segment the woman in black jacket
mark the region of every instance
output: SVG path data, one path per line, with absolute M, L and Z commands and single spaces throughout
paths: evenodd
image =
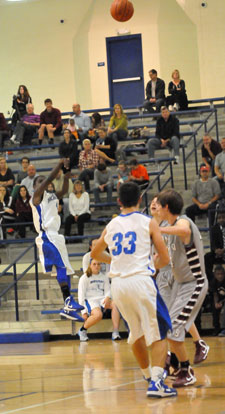
M 69 170 L 73 168 L 77 167 L 79 156 L 79 152 L 77 147 L 77 143 L 74 138 L 69 129 L 65 129 L 64 132 L 64 141 L 60 143 L 59 150 L 59 155 L 63 158 L 68 158 L 70 159 L 70 163 Z
M 13 101 L 12 108 L 16 110 L 15 111 L 12 117 L 12 125 L 13 127 L 16 126 L 17 121 L 22 119 L 21 118 L 26 114 L 26 106 L 28 103 L 32 103 L 32 100 L 28 91 L 27 87 L 24 85 L 19 85 L 19 87 L 16 95 L 13 96 Z
M 177 111 L 178 110 L 186 110 L 188 106 L 187 94 L 186 93 L 184 80 L 180 79 L 180 74 L 178 70 L 177 69 L 172 72 L 172 80 L 169 84 L 168 87 L 168 91 L 170 95 L 166 97 L 166 104 L 169 109 L 169 110 L 173 111 L 173 110 Z

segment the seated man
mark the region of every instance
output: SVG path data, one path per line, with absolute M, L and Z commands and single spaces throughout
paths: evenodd
M 214 176 L 215 175 L 214 170 L 214 162 L 217 154 L 221 153 L 222 149 L 220 143 L 212 138 L 210 135 L 206 134 L 203 137 L 203 143 L 201 149 L 201 153 L 203 162 L 212 170 L 212 176 Z
M 36 169 L 34 165 L 30 164 L 29 165 L 27 169 L 27 175 L 23 180 L 22 178 L 21 185 L 22 185 L 26 187 L 30 196 L 34 195 L 33 194 L 33 184 L 34 180 L 37 175 L 36 173 Z
M 39 138 L 39 146 L 40 144 L 41 146 L 45 131 L 47 131 L 48 136 L 49 140 L 49 144 L 53 144 L 54 142 L 54 135 L 58 135 L 61 133 L 62 127 L 61 113 L 58 108 L 53 108 L 52 104 L 52 100 L 48 98 L 49 99 L 45 99 L 44 103 L 46 107 L 46 108 L 42 113 L 41 111 L 40 119 Z
M 75 122 L 75 124 L 78 128 L 77 130 L 79 138 L 81 142 L 83 141 L 88 131 L 91 127 L 91 120 L 89 116 L 80 110 L 80 105 L 76 103 L 72 106 L 72 108 L 74 115 L 71 116 L 72 120 L 73 118 Z
M 213 226 L 212 226 L 210 230 L 211 250 L 210 252 L 206 253 L 204 257 L 205 263 L 206 274 L 209 282 L 213 281 L 213 268 L 214 264 L 225 264 L 225 210 L 219 210 L 218 212 L 217 223 Z
M 214 210 L 216 205 L 216 201 L 219 199 L 221 192 L 218 182 L 215 179 L 209 178 L 210 170 L 205 164 L 200 167 L 200 179 L 195 180 L 192 190 L 192 198 L 193 204 L 186 208 L 186 215 L 195 223 L 195 217 L 206 213 L 210 210 L 211 223 L 213 223 L 215 214 Z
M 8 138 L 10 135 L 10 131 L 6 121 L 3 113 L 0 113 L 0 152 L 2 147 L 3 149 L 4 145 L 4 140 Z
M 107 129 L 104 127 L 100 127 L 99 129 L 98 127 L 98 132 L 99 138 L 97 139 L 95 148 L 98 149 L 99 149 L 103 152 L 109 157 L 113 159 L 117 158 L 116 157 L 117 142 L 115 140 L 112 136 L 107 136 Z
M 180 139 L 179 130 L 179 120 L 175 116 L 171 115 L 167 107 L 163 106 L 161 108 L 161 117 L 157 119 L 156 132 L 156 138 L 150 138 L 147 144 L 148 150 L 148 154 L 149 158 L 154 158 L 154 154 L 156 149 L 162 149 L 168 147 L 169 149 L 173 149 L 175 158 L 174 164 L 179 164 L 179 150 L 180 142 L 179 137 Z
M 146 90 L 146 99 L 143 104 L 143 108 L 147 109 L 150 113 L 155 112 L 153 108 L 154 107 L 156 107 L 156 112 L 160 112 L 160 107 L 164 104 L 165 98 L 165 82 L 161 79 L 157 77 L 157 70 L 153 69 L 149 71 L 149 76 L 151 80 L 147 83 Z
M 214 333 L 220 337 L 224 337 L 225 335 L 225 271 L 222 265 L 217 265 L 214 272 L 214 277 L 211 285 L 211 289 L 210 289 L 213 295 L 213 324 L 215 331 Z
M 224 181 L 225 175 L 225 137 L 223 138 L 222 138 L 220 143 L 221 143 L 222 152 L 221 152 L 216 156 L 214 166 L 214 170 L 216 175 L 222 191 L 224 196 L 224 189 L 225 185 Z
M 103 163 L 99 163 L 96 170 L 94 172 L 94 186 L 93 190 L 95 201 L 95 203 L 101 203 L 100 196 L 99 197 L 100 192 L 102 192 L 106 191 L 107 193 L 107 203 L 111 203 L 112 201 L 112 196 L 113 184 L 112 173 L 109 167 L 108 167 Z
M 14 133 L 10 139 L 11 142 L 18 144 L 31 144 L 31 141 L 38 128 L 40 125 L 40 116 L 35 114 L 34 113 L 34 105 L 30 103 L 26 105 L 26 109 L 27 113 L 22 117 L 21 121 L 17 121 L 16 127 L 14 131 Z

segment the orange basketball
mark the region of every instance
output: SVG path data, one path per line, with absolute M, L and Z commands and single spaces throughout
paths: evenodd
M 114 1 L 111 6 L 110 11 L 111 14 L 114 19 L 120 22 L 124 22 L 129 20 L 133 15 L 134 11 L 133 5 L 130 1 L 126 0 L 114 0 Z

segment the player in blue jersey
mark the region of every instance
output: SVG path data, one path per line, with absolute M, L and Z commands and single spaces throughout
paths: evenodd
M 44 273 L 51 272 L 53 264 L 56 268 L 57 274 L 57 280 L 60 286 L 64 300 L 64 307 L 60 314 L 69 319 L 83 321 L 83 319 L 77 312 L 84 308 L 78 304 L 70 293 L 70 275 L 74 273 L 68 258 L 68 253 L 66 248 L 64 236 L 58 233 L 61 224 L 61 220 L 58 211 L 59 200 L 68 190 L 70 174 L 69 172 L 64 175 L 64 181 L 61 191 L 52 193 L 47 191 L 48 186 L 54 179 L 62 167 L 66 168 L 67 166 L 68 160 L 62 159 L 54 169 L 53 169 L 48 177 L 42 176 L 36 177 L 34 181 L 34 193 L 30 202 L 32 209 L 34 225 L 38 235 L 36 239 L 36 243 L 39 250 L 39 255 L 43 270 Z
M 121 214 L 110 221 L 91 252 L 91 256 L 97 260 L 110 263 L 110 271 L 108 276 L 112 278 L 111 289 L 112 297 L 121 314 L 128 324 L 130 329 L 128 343 L 132 346 L 132 350 L 145 378 L 148 382 L 147 397 L 169 397 L 177 395 L 177 391 L 165 385 L 163 380 L 164 368 L 167 352 L 166 334 L 171 328 L 171 323 L 167 308 L 157 290 L 155 282 L 151 276 L 155 274 L 155 269 L 163 267 L 169 263 L 168 252 L 161 235 L 158 225 L 155 220 L 139 212 L 140 196 L 140 190 L 137 184 L 130 182 L 121 185 L 119 189 L 119 198 L 121 206 Z M 151 347 L 152 369 L 150 365 L 149 360 L 148 347 Z M 157 252 L 153 258 L 153 245 Z M 110 254 L 105 253 L 106 246 L 109 248 Z

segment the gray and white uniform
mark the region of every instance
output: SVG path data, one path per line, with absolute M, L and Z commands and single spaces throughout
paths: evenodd
M 171 291 L 174 283 L 174 279 L 171 267 L 171 266 L 170 262 L 168 265 L 160 269 L 159 270 L 158 275 L 157 273 L 156 281 L 160 294 L 162 297 L 168 309 L 169 309 L 171 300 Z M 159 227 L 164 227 L 168 226 L 168 222 L 164 220 L 160 223 Z M 168 237 L 166 234 L 162 234 L 164 240 L 167 245 L 167 241 Z
M 208 287 L 208 283 L 205 271 L 203 246 L 201 236 L 197 227 L 187 216 L 183 215 L 178 217 L 174 225 L 181 219 L 185 219 L 190 223 L 191 231 L 191 240 L 189 244 L 185 245 L 181 240 L 179 236 L 171 235 L 164 239 L 167 243 L 170 259 L 170 261 L 175 282 L 172 289 L 169 310 L 173 328 L 173 331 L 168 333 L 168 337 L 176 341 L 184 341 L 185 335 L 185 331 L 189 330 L 197 315 L 201 307 L 207 292 Z

